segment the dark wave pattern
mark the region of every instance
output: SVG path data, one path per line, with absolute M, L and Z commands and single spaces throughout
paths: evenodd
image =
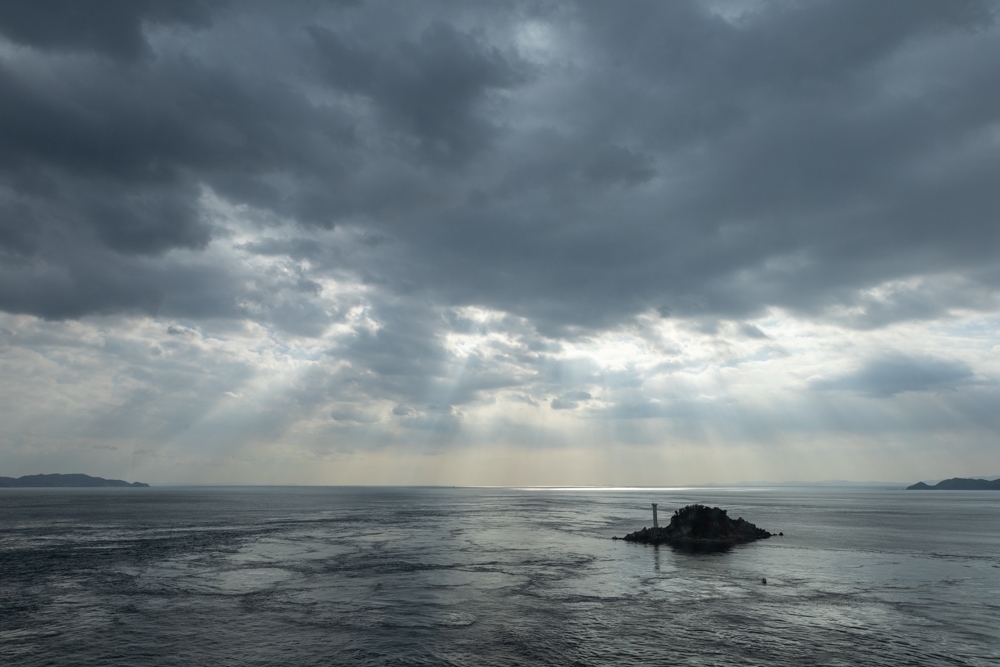
M 708 490 L 579 491 L 490 489 L 156 488 L 152 489 L 13 489 L 0 492 L 0 659 L 4 665 L 484 665 L 729 664 L 758 665 L 996 665 L 1000 656 L 1000 499 L 950 492 L 915 497 L 902 491 Z M 650 523 L 648 503 L 656 501 L 663 512 L 695 502 L 718 505 L 785 535 L 722 553 L 696 554 L 609 539 Z

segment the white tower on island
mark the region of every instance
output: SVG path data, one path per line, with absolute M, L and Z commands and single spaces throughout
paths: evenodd
M 657 503 L 652 503 L 653 519 L 653 527 L 656 528 L 658 527 L 657 514 Z

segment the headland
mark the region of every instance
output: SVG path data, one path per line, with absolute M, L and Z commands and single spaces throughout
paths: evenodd
M 17 478 L 5 477 L 0 477 L 0 488 L 93 488 L 116 487 L 139 487 L 148 488 L 149 484 L 138 482 L 130 483 L 122 480 L 101 478 L 79 473 L 75 474 L 44 474 L 28 475 Z
M 1000 479 L 993 480 L 965 478 L 950 478 L 939 482 L 933 485 L 929 485 L 923 482 L 919 482 L 910 486 L 906 487 L 906 490 L 1000 490 Z

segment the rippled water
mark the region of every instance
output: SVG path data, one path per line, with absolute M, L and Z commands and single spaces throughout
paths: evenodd
M 1000 660 L 1000 501 L 998 493 L 817 490 L 593 490 L 285 488 L 157 488 L 54 490 L 5 489 L 0 494 L 0 659 L 2 665 L 519 665 L 690 664 L 997 665 Z M 782 536 L 719 554 L 689 554 L 609 539 L 651 523 L 650 502 L 659 502 L 661 516 L 692 501 L 721 506 Z

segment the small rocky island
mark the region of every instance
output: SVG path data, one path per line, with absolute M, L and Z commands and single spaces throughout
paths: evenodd
M 28 475 L 17 478 L 0 477 L 0 488 L 76 488 L 139 487 L 149 487 L 149 484 L 138 482 L 130 483 L 122 480 L 108 479 L 77 473 L 73 474 L 46 474 Z
M 714 550 L 725 549 L 735 545 L 772 537 L 772 533 L 740 518 L 734 520 L 728 517 L 727 511 L 715 506 L 711 508 L 700 504 L 693 504 L 676 511 L 666 527 L 656 526 L 656 512 L 654 504 L 654 527 L 640 529 L 621 538 L 627 541 L 651 544 L 665 544 L 678 547 L 697 550 Z

